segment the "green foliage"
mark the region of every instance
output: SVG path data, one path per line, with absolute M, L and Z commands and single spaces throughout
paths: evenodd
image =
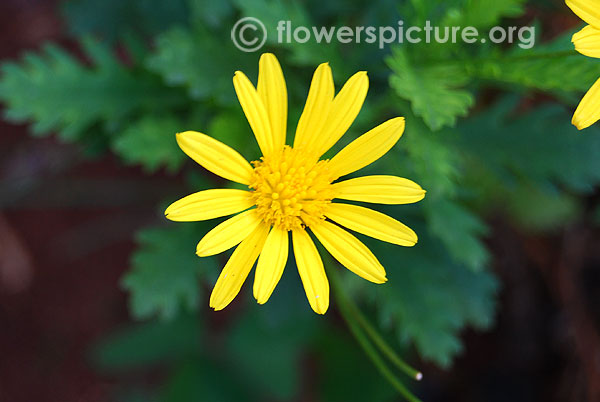
M 244 16 L 260 16 L 261 22 L 265 25 L 267 32 L 267 43 L 278 46 L 290 51 L 290 58 L 295 64 L 309 66 L 315 66 L 325 61 L 329 61 L 333 65 L 340 68 L 344 68 L 345 64 L 345 60 L 340 57 L 338 44 L 334 41 L 324 46 L 314 41 L 310 41 L 302 46 L 298 46 L 291 41 L 288 44 L 288 35 L 293 34 L 289 30 L 281 33 L 281 44 L 279 41 L 279 33 L 277 29 L 280 20 L 290 21 L 292 29 L 299 26 L 311 26 L 311 20 L 307 8 L 303 6 L 302 2 L 290 2 L 275 0 L 233 0 Z M 336 70 L 339 74 L 343 71 Z
M 477 168 L 490 172 L 502 179 L 507 186 L 521 178 L 543 185 L 559 184 L 580 192 L 590 191 L 600 180 L 600 161 L 597 157 L 600 153 L 600 137 L 598 127 L 593 127 L 582 136 L 570 123 L 570 113 L 561 106 L 551 104 L 541 105 L 527 113 L 514 113 L 517 106 L 516 98 L 510 97 L 499 102 L 485 112 L 476 115 L 460 127 L 461 137 L 456 147 L 469 154 L 471 160 L 477 164 Z M 485 137 L 480 134 L 485 131 Z
M 450 8 L 443 20 L 445 26 L 472 26 L 478 28 L 489 28 L 499 23 L 502 18 L 511 17 L 520 17 L 523 13 L 525 0 L 499 0 L 491 2 L 486 0 L 467 0 L 461 3 L 460 7 Z
M 430 128 L 435 131 L 447 125 L 454 126 L 458 117 L 467 115 L 469 109 L 475 101 L 472 94 L 459 88 L 465 85 L 468 79 L 459 67 L 450 65 L 442 65 L 427 67 L 420 66 L 416 67 L 412 65 L 406 53 L 396 48 L 392 56 L 386 60 L 393 73 L 390 79 L 390 85 L 399 96 L 410 101 L 415 114 L 421 117 Z
M 222 335 L 227 354 L 222 357 L 227 366 L 233 367 L 231 375 L 243 379 L 243 384 L 249 394 L 263 396 L 257 400 L 292 400 L 302 389 L 302 377 L 300 369 L 305 362 L 305 357 L 315 336 L 323 332 L 323 328 L 319 327 L 322 317 L 315 315 L 309 308 L 299 277 L 293 264 L 289 264 L 268 303 L 264 305 L 258 305 L 251 293 L 252 273 L 238 298 L 248 304 L 243 315 L 236 318 L 236 322 L 232 323 L 226 334 Z
M 250 128 L 245 117 L 238 108 L 233 109 L 221 109 L 221 113 L 214 116 L 207 128 L 205 132 L 225 143 L 230 144 L 240 151 L 245 158 L 250 161 L 259 159 L 261 156 L 254 136 L 250 135 Z
M 228 340 L 229 349 L 235 358 L 236 365 L 243 373 L 251 387 L 270 394 L 280 400 L 288 400 L 298 393 L 300 379 L 297 373 L 301 360 L 303 346 L 310 335 L 313 326 L 305 326 L 306 320 L 300 321 L 286 320 L 285 322 L 274 325 L 265 320 L 264 312 L 260 314 L 249 312 L 237 322 L 235 327 L 231 330 Z
M 458 117 L 465 117 L 474 103 L 474 96 L 472 91 L 468 89 L 469 85 L 483 86 L 487 85 L 502 86 L 521 91 L 536 89 L 553 93 L 563 97 L 572 91 L 586 91 L 595 81 L 600 73 L 600 65 L 596 59 L 583 57 L 574 51 L 571 41 L 572 32 L 568 32 L 547 43 L 537 45 L 532 49 L 527 49 L 514 45 L 506 51 L 481 45 L 474 50 L 446 44 L 419 44 L 407 51 L 407 46 L 394 48 L 392 54 L 386 61 L 391 70 L 390 85 L 399 97 L 410 101 L 414 113 L 421 118 L 431 130 L 436 131 L 447 126 L 454 127 Z M 486 4 L 490 12 L 489 19 L 497 18 L 508 10 L 519 10 L 519 2 L 509 2 L 494 3 L 509 7 L 500 14 L 494 14 L 497 9 Z M 449 21 L 446 25 L 461 26 L 469 24 L 459 22 L 469 20 L 469 16 L 459 13 L 449 12 Z M 426 51 L 424 46 L 429 46 L 437 51 Z
M 341 331 L 334 328 L 328 328 L 319 341 L 316 356 L 323 369 L 316 380 L 323 395 L 323 400 L 328 401 L 361 402 L 365 401 L 376 402 L 381 402 L 393 400 L 394 394 L 392 389 L 373 367 L 363 352 L 356 347 L 356 341 L 349 337 L 348 331 Z M 349 381 L 348 378 L 360 379 L 360 381 Z
M 460 152 L 455 149 L 455 135 L 444 132 L 432 134 L 414 118 L 407 114 L 411 122 L 407 126 L 407 133 L 403 147 L 407 153 L 408 158 L 399 155 L 395 158 L 402 161 L 395 168 L 396 174 L 403 177 L 407 173 L 427 190 L 427 196 L 420 204 L 431 234 L 444 242 L 450 255 L 455 262 L 463 264 L 476 271 L 483 269 L 489 258 L 489 254 L 480 237 L 487 233 L 487 228 L 481 217 L 464 204 L 466 189 L 461 183 L 463 179 L 462 161 Z
M 117 332 L 96 346 L 93 352 L 93 362 L 102 371 L 115 373 L 143 367 L 159 367 L 168 372 L 168 379 L 160 391 L 160 400 L 172 402 L 201 399 L 220 401 L 261 400 L 291 400 L 298 392 L 302 378 L 298 369 L 303 363 L 305 354 L 317 331 L 319 318 L 306 309 L 304 295 L 298 278 L 287 276 L 281 281 L 272 297 L 273 302 L 259 307 L 253 300 L 244 315 L 220 329 L 211 326 L 205 327 L 199 318 L 183 314 L 169 321 L 142 323 Z M 201 347 L 212 342 L 219 346 L 214 349 Z M 251 296 L 247 294 L 239 296 L 250 300 Z M 136 350 L 136 345 L 143 347 L 142 351 Z
M 174 107 L 180 103 L 179 93 L 163 88 L 156 78 L 146 73 L 136 73 L 119 62 L 110 48 L 105 44 L 91 40 L 84 40 L 82 44 L 86 54 L 91 60 L 93 67 L 88 67 L 55 45 L 46 45 L 40 54 L 28 53 L 21 64 L 9 62 L 2 65 L 2 78 L 0 82 L 0 99 L 8 106 L 4 116 L 9 121 L 17 123 L 32 122 L 32 132 L 36 135 L 46 135 L 57 130 L 63 140 L 72 141 L 81 137 L 95 124 L 101 124 L 107 130 L 113 130 L 134 112 L 142 111 L 148 113 Z
M 589 194 L 600 181 L 600 160 L 596 157 L 600 152 L 600 130 L 595 127 L 590 128 L 585 135 L 581 135 L 570 123 L 570 114 L 562 107 L 555 105 L 543 105 L 525 113 L 514 113 L 517 107 L 516 98 L 509 97 L 460 125 L 460 136 L 457 146 L 465 155 L 466 170 L 469 174 L 468 181 L 478 183 L 481 202 L 495 208 L 506 206 L 511 215 L 527 229 L 548 230 L 566 224 L 575 217 L 580 208 L 572 194 Z M 561 192 L 561 189 L 568 189 L 570 193 Z M 483 129 L 485 137 L 480 136 Z
M 191 224 L 180 224 L 162 228 L 146 229 L 138 233 L 139 250 L 132 257 L 132 270 L 123 277 L 122 286 L 131 293 L 130 302 L 130 309 L 133 316 L 138 319 L 149 318 L 156 315 L 163 319 L 169 319 L 175 317 L 181 309 L 190 311 L 198 308 L 200 297 L 199 274 L 212 274 L 215 270 L 214 261 L 210 258 L 200 258 L 195 255 L 195 246 L 201 236 L 197 229 L 199 225 Z
M 112 372 L 139 369 L 164 363 L 188 358 L 192 354 L 196 354 L 200 352 L 202 329 L 198 320 L 187 316 L 181 316 L 176 320 L 165 322 L 159 322 L 155 321 L 136 325 L 121 329 L 99 343 L 93 350 L 92 356 L 95 366 L 103 370 Z
M 434 200 L 424 204 L 425 212 L 431 232 L 444 242 L 454 260 L 466 264 L 466 266 L 474 270 L 482 269 L 487 263 L 489 259 L 489 253 L 480 238 L 488 232 L 487 226 L 480 217 L 455 200 Z
M 164 164 L 170 172 L 177 171 L 185 160 L 185 155 L 176 144 L 175 133 L 181 131 L 184 126 L 181 120 L 169 115 L 147 115 L 127 126 L 119 137 L 114 140 L 112 149 L 127 163 L 139 163 L 149 172 L 154 172 Z
M 192 26 L 200 24 L 207 25 L 213 28 L 215 28 L 222 24 L 227 23 L 227 19 L 232 17 L 235 11 L 230 0 L 212 0 L 208 1 L 204 0 L 188 0 L 187 2 L 189 9 L 189 21 Z
M 461 329 L 468 325 L 481 329 L 488 328 L 493 322 L 495 300 L 498 284 L 495 278 L 487 271 L 473 272 L 466 267 L 458 264 L 448 263 L 449 257 L 443 246 L 433 238 L 421 235 L 420 243 L 414 248 L 402 250 L 400 259 L 384 249 L 390 246 L 376 245 L 377 255 L 383 256 L 382 262 L 388 269 L 388 282 L 384 286 L 366 288 L 376 298 L 383 327 L 394 328 L 400 341 L 404 343 L 413 342 L 421 356 L 444 367 L 448 367 L 457 353 L 462 349 L 459 337 Z
M 112 42 L 132 33 L 141 35 L 145 37 L 155 35 L 172 25 L 185 23 L 187 19 L 188 8 L 186 0 L 172 0 L 159 2 L 148 0 L 71 0 L 63 2 L 61 11 L 67 23 L 70 33 L 76 37 L 86 36 L 92 34 L 97 35 Z
M 156 41 L 156 52 L 147 61 L 148 68 L 162 76 L 168 85 L 185 87 L 188 91 L 191 98 L 198 100 L 213 99 L 221 104 L 230 105 L 235 101 L 235 96 L 232 90 L 232 83 L 233 72 L 242 68 L 244 63 L 240 63 L 240 57 L 230 51 L 226 52 L 222 51 L 223 43 L 212 40 L 212 33 L 204 28 L 199 27 L 193 31 L 180 28 L 175 28 L 160 35 Z M 234 46 L 229 41 L 225 46 Z
M 563 93 L 570 91 L 585 91 L 593 84 L 600 74 L 600 64 L 597 59 L 583 57 L 578 53 L 574 51 L 571 39 L 573 32 L 568 32 L 550 42 L 542 44 L 537 44 L 533 49 L 522 49 L 517 46 L 504 54 L 494 53 L 469 62 L 467 68 L 470 74 L 479 79 L 490 80 L 500 83 L 527 89 L 535 89 L 552 92 Z
M 206 358 L 188 361 L 176 367 L 171 374 L 161 392 L 160 402 L 216 401 L 222 402 L 253 401 L 256 400 L 249 396 L 241 385 L 232 380 L 231 375 L 227 370 Z

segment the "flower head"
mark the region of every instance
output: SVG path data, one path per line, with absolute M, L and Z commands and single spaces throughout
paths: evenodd
M 327 63 L 321 64 L 314 73 L 307 100 L 298 124 L 292 146 L 285 145 L 287 117 L 287 91 L 280 65 L 273 54 L 263 54 L 260 59 L 258 84 L 256 88 L 242 72 L 236 72 L 233 81 L 238 98 L 263 155 L 259 160 L 250 163 L 235 150 L 205 134 L 189 131 L 177 134 L 177 142 L 185 153 L 208 170 L 222 177 L 247 186 L 249 190 L 227 189 L 211 189 L 192 194 L 170 205 L 165 212 L 168 219 L 176 221 L 197 221 L 237 214 L 218 225 L 204 236 L 197 246 L 198 256 L 214 255 L 237 246 L 221 273 L 211 295 L 210 306 L 216 310 L 222 310 L 234 299 L 257 260 L 253 291 L 258 303 L 266 303 L 281 277 L 288 258 L 290 232 L 297 267 L 310 305 L 316 313 L 325 314 L 329 304 L 329 285 L 320 256 L 309 231 L 318 239 L 334 258 L 354 273 L 374 283 L 385 283 L 385 270 L 370 250 L 359 240 L 341 226 L 380 240 L 404 246 L 413 246 L 417 241 L 417 236 L 411 229 L 391 217 L 365 207 L 337 202 L 341 200 L 388 204 L 402 204 L 418 202 L 426 193 L 418 184 L 406 179 L 388 175 L 367 176 L 338 181 L 340 177 L 353 173 L 380 158 L 399 141 L 404 129 L 404 119 L 399 117 L 387 121 L 354 140 L 330 160 L 320 159 L 347 131 L 362 107 L 368 88 L 368 79 L 365 72 L 357 72 L 335 96 L 331 70 Z
M 584 55 L 596 58 L 600 58 L 600 0 L 566 0 L 566 4 L 583 20 L 590 25 L 584 28 L 573 36 L 573 42 L 577 51 Z M 579 130 L 583 130 L 600 120 L 600 78 L 586 94 L 580 103 L 573 117 L 573 123 Z

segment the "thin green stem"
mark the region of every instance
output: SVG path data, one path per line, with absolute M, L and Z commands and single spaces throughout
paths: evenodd
M 334 289 L 334 294 L 343 318 L 355 338 L 367 355 L 384 378 L 403 396 L 410 402 L 421 402 L 416 396 L 409 391 L 406 387 L 387 366 L 373 345 L 369 340 L 355 319 L 355 314 L 352 313 L 352 308 L 351 303 L 341 288 L 337 272 L 330 271 L 330 276 Z
M 404 361 L 382 337 L 379 333 L 364 316 L 360 310 L 352 300 L 348 298 L 348 305 L 350 312 L 354 317 L 358 323 L 364 330 L 373 342 L 388 359 L 392 363 L 399 369 L 414 379 L 419 380 L 422 378 L 422 373 L 417 370 Z

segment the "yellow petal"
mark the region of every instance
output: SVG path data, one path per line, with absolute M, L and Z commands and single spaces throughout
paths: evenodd
M 215 227 L 205 235 L 197 245 L 197 255 L 203 257 L 218 254 L 231 248 L 237 245 L 251 234 L 262 221 L 257 214 L 255 209 L 251 209 L 228 219 Z
M 316 225 L 310 227 L 312 231 L 323 245 L 331 254 L 334 258 L 351 271 L 365 279 L 375 283 L 383 283 L 387 281 L 384 268 L 370 250 L 354 236 L 343 229 L 327 221 L 323 221 Z
M 261 56 L 259 63 L 259 74 L 258 78 L 257 91 L 266 109 L 270 123 L 274 150 L 279 150 L 285 145 L 287 120 L 287 91 L 285 81 L 281 67 L 276 57 L 270 53 L 266 53 Z
M 235 90 L 239 101 L 256 138 L 263 155 L 267 155 L 271 154 L 274 148 L 273 138 L 269 118 L 262 100 L 253 85 L 243 72 L 236 70 L 233 80 Z
M 247 209 L 254 205 L 250 192 L 236 189 L 211 189 L 198 192 L 185 197 L 171 204 L 165 212 L 166 217 L 173 221 L 201 221 L 233 214 Z
M 600 29 L 600 0 L 566 0 L 566 4 L 571 8 L 573 12 L 577 15 L 583 20 L 589 24 L 594 26 Z
M 221 273 L 212 292 L 210 299 L 210 307 L 216 310 L 220 310 L 224 308 L 235 298 L 253 266 L 261 251 L 265 242 L 269 228 L 267 225 L 259 225 L 234 251 Z
M 317 249 L 307 232 L 303 229 L 297 229 L 292 232 L 293 247 L 295 259 L 299 274 L 301 278 L 306 295 L 312 309 L 319 314 L 325 314 L 329 305 L 329 283 L 325 273 L 322 261 Z
M 176 135 L 177 142 L 181 149 L 191 158 L 205 168 L 215 174 L 232 181 L 248 185 L 250 182 L 253 170 L 248 161 L 235 150 L 219 141 L 207 135 L 197 132 L 191 131 L 187 131 Z
M 580 53 L 589 57 L 600 58 L 600 30 L 590 25 L 588 25 L 580 31 L 573 35 L 572 41 L 575 45 L 576 50 Z
M 355 178 L 332 184 L 332 189 L 335 195 L 335 198 L 356 201 L 384 204 L 407 204 L 417 202 L 424 198 L 426 191 L 422 189 L 419 185 L 407 179 L 394 176 L 382 175 L 375 175 Z
M 580 130 L 582 130 L 596 123 L 600 118 L 600 78 L 586 94 L 580 103 L 573 117 L 572 123 Z
M 404 246 L 414 246 L 418 239 L 416 233 L 407 226 L 396 220 L 386 215 L 368 208 L 353 205 L 334 203 L 330 203 L 325 213 L 326 217 L 349 229 L 383 241 Z
M 314 145 L 315 152 L 320 156 L 329 150 L 346 132 L 352 124 L 360 111 L 366 97 L 368 91 L 369 83 L 368 77 L 366 72 L 362 71 L 355 74 L 349 79 L 334 99 L 325 125 L 322 133 L 316 137 L 316 141 Z
M 318 136 L 322 134 L 322 130 L 327 120 L 332 103 L 334 94 L 334 84 L 331 69 L 327 63 L 320 64 L 314 73 L 305 106 L 297 126 L 294 142 L 294 148 L 300 148 L 309 149 L 310 144 L 313 143 Z
M 280 279 L 287 261 L 289 244 L 288 234 L 287 230 L 277 228 L 273 228 L 269 234 L 259 258 L 255 274 L 255 278 L 253 290 L 254 296 L 259 304 L 263 304 L 267 302 Z
M 329 169 L 332 179 L 336 179 L 340 177 L 360 169 L 368 165 L 378 159 L 390 150 L 400 138 L 403 133 L 405 125 L 405 121 L 403 117 L 398 117 L 385 122 L 359 137 L 344 148 L 336 155 L 332 158 L 329 164 Z

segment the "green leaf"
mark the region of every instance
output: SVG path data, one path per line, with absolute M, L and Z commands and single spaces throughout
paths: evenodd
M 388 245 L 377 243 L 374 247 L 384 266 L 388 267 L 388 281 L 385 286 L 365 288 L 375 295 L 384 327 L 394 328 L 402 344 L 413 343 L 422 357 L 447 368 L 453 359 L 462 349 L 459 337 L 461 331 L 468 325 L 482 330 L 493 324 L 495 297 L 498 287 L 496 279 L 487 271 L 474 272 L 465 266 L 453 263 L 441 243 L 419 231 L 420 239 L 418 246 L 398 252 L 391 252 Z
M 550 186 L 558 184 L 581 193 L 591 192 L 600 179 L 600 128 L 595 125 L 582 134 L 571 124 L 571 112 L 558 105 L 552 104 L 542 105 L 528 112 L 518 114 L 514 112 L 517 106 L 518 98 L 508 96 L 486 111 L 475 116 L 460 125 L 457 148 L 464 152 L 471 164 L 469 171 L 476 172 L 488 172 L 498 178 L 506 186 L 510 188 L 522 178 L 539 186 Z
M 139 247 L 131 258 L 132 268 L 122 279 L 122 287 L 130 292 L 130 299 L 129 303 L 131 314 L 137 319 L 149 318 L 156 315 L 163 319 L 172 319 L 182 310 L 192 311 L 198 308 L 200 297 L 200 276 L 214 273 L 216 269 L 213 258 L 200 258 L 195 255 L 196 244 L 202 238 L 198 230 L 202 225 L 194 223 L 190 224 L 178 223 L 165 227 L 146 229 L 139 232 L 137 238 Z
M 211 121 L 207 129 L 206 133 L 239 151 L 247 160 L 251 161 L 260 159 L 261 155 L 254 136 L 252 134 L 245 116 L 241 110 L 235 109 L 227 109 L 221 108 L 221 113 L 217 114 Z
M 209 358 L 203 356 L 202 358 L 188 361 L 176 368 L 163 387 L 160 400 L 164 402 L 216 401 L 223 402 L 254 401 L 254 399 L 232 378 L 230 369 L 226 368 Z
M 205 27 L 198 27 L 193 31 L 175 27 L 156 38 L 156 52 L 148 59 L 146 64 L 149 69 L 162 76 L 166 83 L 171 86 L 181 86 L 186 88 L 193 99 L 201 100 L 214 99 L 219 105 L 233 105 L 236 101 L 232 78 L 235 71 L 242 70 L 251 78 L 253 72 L 257 71 L 258 57 L 244 53 L 236 49 L 229 39 L 224 45 L 223 40 L 215 40 L 220 34 L 210 31 Z
M 227 25 L 226 19 L 232 16 L 234 10 L 230 0 L 213 1 L 199 0 L 188 0 L 190 11 L 190 18 L 192 26 L 199 24 L 207 24 L 212 27 L 217 27 L 220 25 Z
M 488 261 L 489 254 L 481 239 L 487 232 L 487 227 L 481 218 L 463 204 L 469 195 L 464 185 L 460 184 L 463 180 L 463 161 L 461 157 L 460 148 L 456 149 L 457 135 L 453 132 L 445 132 L 431 133 L 408 113 L 407 118 L 407 136 L 401 141 L 409 157 L 396 156 L 397 164 L 403 163 L 404 168 L 396 168 L 396 175 L 406 176 L 406 172 L 411 172 L 408 176 L 422 186 L 427 192 L 425 199 L 418 204 L 422 209 L 429 230 L 432 235 L 442 240 L 453 260 L 476 271 L 482 269 Z
M 136 111 L 144 111 L 150 113 L 180 104 L 183 99 L 178 92 L 164 88 L 156 77 L 140 72 L 135 73 L 119 62 L 111 50 L 104 44 L 90 40 L 84 40 L 83 45 L 86 54 L 92 61 L 93 67 L 86 66 L 55 45 L 46 45 L 40 54 L 28 53 L 20 64 L 9 62 L 1 65 L 2 75 L 0 82 L 0 100 L 6 104 L 5 116 L 7 120 L 17 123 L 33 122 L 32 131 L 34 135 L 46 135 L 57 130 L 64 141 L 72 141 L 83 137 L 94 124 L 102 124 L 104 128 L 113 131 L 128 117 Z
M 279 44 L 277 32 L 277 27 L 280 20 L 291 20 L 295 26 L 309 26 L 310 19 L 306 9 L 301 2 L 287 2 L 279 0 L 233 0 L 234 4 L 240 9 L 244 16 L 254 16 L 260 19 L 267 29 L 267 33 L 272 33 L 272 35 L 267 35 L 267 41 L 273 44 Z
M 424 201 L 424 210 L 431 232 L 442 241 L 455 261 L 464 264 L 471 269 L 476 271 L 481 269 L 488 263 L 490 255 L 480 237 L 488 233 L 488 229 L 481 217 L 457 202 L 445 199 L 433 199 Z
M 442 26 L 459 26 L 463 27 L 472 26 L 478 28 L 486 28 L 494 26 L 499 23 L 502 18 L 509 17 L 518 17 L 523 14 L 525 0 L 496 0 L 492 2 L 485 0 L 463 0 L 459 7 L 450 8 L 446 16 L 443 20 Z
M 507 97 L 483 112 L 462 123 L 459 127 L 461 135 L 457 139 L 457 150 L 464 154 L 466 183 L 476 183 L 480 202 L 485 209 L 499 208 L 505 210 L 523 227 L 530 230 L 551 230 L 573 220 L 580 208 L 577 202 L 569 192 L 586 195 L 593 191 L 600 182 L 600 127 L 592 126 L 582 135 L 570 122 L 571 112 L 558 105 L 551 104 L 541 105 L 530 111 L 516 113 L 518 98 Z
M 393 73 L 390 79 L 390 85 L 401 98 L 409 100 L 416 115 L 421 117 L 430 129 L 436 131 L 445 126 L 455 126 L 458 117 L 466 116 L 474 101 L 473 94 L 461 88 L 468 83 L 468 78 L 460 66 L 443 64 L 432 66 L 426 66 L 414 65 L 406 51 L 395 47 L 392 55 L 385 60 Z
M 398 165 L 396 174 L 403 175 L 412 173 L 410 177 L 418 182 L 427 192 L 426 198 L 439 197 L 455 197 L 459 189 L 457 183 L 461 177 L 461 156 L 452 148 L 456 140 L 454 132 L 445 132 L 433 133 L 408 111 L 405 115 L 406 119 L 406 131 L 395 150 L 398 151 L 403 150 L 409 155 L 406 159 L 405 155 L 398 152 L 394 161 Z
M 394 400 L 395 391 L 379 373 L 374 367 L 362 349 L 357 345 L 356 340 L 350 337 L 348 329 L 328 328 L 319 339 L 316 356 L 322 369 L 316 379 L 322 394 L 322 400 L 327 401 L 360 402 L 381 402 Z M 348 381 L 349 377 L 359 379 L 361 381 Z
M 538 44 L 530 49 L 522 49 L 517 46 L 513 46 L 512 50 L 502 54 L 495 53 L 489 56 L 472 60 L 468 68 L 471 76 L 519 87 L 562 93 L 570 91 L 587 91 L 600 75 L 600 60 L 583 56 L 575 51 L 571 39 L 573 32 L 569 32 L 548 43 Z
M 320 44 L 312 33 L 308 42 L 300 43 L 293 39 L 293 30 L 301 26 L 306 27 L 315 26 L 307 9 L 303 2 L 289 2 L 277 0 L 234 0 L 235 4 L 244 16 L 259 18 L 265 27 L 267 34 L 266 44 L 290 51 L 289 61 L 294 64 L 313 68 L 324 62 L 330 62 L 338 74 L 343 73 L 345 76 L 354 72 L 348 69 L 348 58 L 355 58 L 354 54 L 350 53 L 343 58 L 339 51 L 340 44 L 334 39 L 328 43 L 323 38 Z M 289 24 L 280 25 L 280 21 L 290 21 Z
M 258 390 L 268 390 L 269 394 L 283 400 L 289 400 L 298 390 L 297 366 L 301 355 L 298 342 L 303 339 L 291 331 L 281 332 L 269 328 L 262 322 L 256 321 L 256 317 L 246 314 L 236 325 L 231 332 L 229 348 L 236 357 L 236 362 L 247 377 L 247 380 L 254 383 Z
M 266 396 L 260 400 L 291 400 L 298 393 L 300 384 L 299 368 L 302 357 L 306 353 L 309 343 L 314 335 L 317 322 L 323 318 L 314 314 L 308 304 L 296 269 L 290 263 L 268 303 L 258 306 L 252 297 L 251 305 L 230 330 L 227 339 L 227 345 L 239 377 L 245 379 L 248 388 Z M 247 281 L 252 281 L 251 276 Z M 249 288 L 251 283 L 246 284 Z
M 186 0 L 155 1 L 143 0 L 71 0 L 63 2 L 61 10 L 69 31 L 75 38 L 92 34 L 97 35 L 111 42 L 121 39 L 128 34 L 135 33 L 147 37 L 153 36 L 170 27 L 177 24 L 183 24 L 187 22 L 189 9 L 186 4 Z
M 191 355 L 199 353 L 201 346 L 202 327 L 197 317 L 182 316 L 175 320 L 168 322 L 159 322 L 155 321 L 141 324 L 135 324 L 112 333 L 93 348 L 92 357 L 94 364 L 97 368 L 105 371 L 118 372 L 136 369 L 146 369 L 150 366 L 163 365 L 179 359 L 185 359 Z
M 128 125 L 125 129 L 113 142 L 113 150 L 128 164 L 141 164 L 147 172 L 152 173 L 164 165 L 171 172 L 177 171 L 186 159 L 186 155 L 180 150 L 176 143 L 175 134 L 184 130 L 183 123 L 175 117 L 167 115 L 147 115 Z

